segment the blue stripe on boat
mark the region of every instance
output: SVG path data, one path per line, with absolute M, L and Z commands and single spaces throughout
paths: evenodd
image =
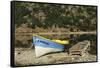
M 41 38 L 37 37 L 38 36 L 33 36 L 33 45 L 43 47 L 45 47 L 49 48 L 47 47 L 54 48 L 55 48 L 63 50 L 64 48 L 64 46 L 55 42 L 52 42 L 52 41 Z

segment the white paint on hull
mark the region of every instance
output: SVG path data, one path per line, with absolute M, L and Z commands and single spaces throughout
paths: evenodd
M 58 52 L 63 51 L 62 49 L 52 48 L 45 47 L 35 46 L 35 49 L 36 57 L 39 57 L 48 53 L 54 52 Z

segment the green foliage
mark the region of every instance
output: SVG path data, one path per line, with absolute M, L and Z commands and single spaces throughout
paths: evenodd
M 21 25 L 23 23 L 28 23 L 28 26 L 32 28 L 35 28 L 35 26 L 46 28 L 48 28 L 56 24 L 57 26 L 61 27 L 68 28 L 68 24 L 70 29 L 73 26 L 83 31 L 87 31 L 96 30 L 96 19 L 97 15 L 96 14 L 97 8 L 94 6 L 83 6 L 71 5 L 67 5 L 51 4 L 35 3 L 18 2 L 15 2 L 15 22 L 17 26 L 17 27 Z

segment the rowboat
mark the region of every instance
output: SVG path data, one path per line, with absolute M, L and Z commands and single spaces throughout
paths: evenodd
M 64 45 L 61 44 L 66 44 L 64 43 L 68 44 L 68 41 L 62 41 L 61 43 L 61 40 L 52 40 L 45 38 L 44 37 L 33 34 L 33 45 L 35 48 L 36 57 L 39 57 L 49 53 L 55 52 L 59 52 L 64 51 Z

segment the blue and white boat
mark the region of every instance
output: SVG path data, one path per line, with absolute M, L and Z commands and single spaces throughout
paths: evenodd
M 48 53 L 55 52 L 65 51 L 64 50 L 64 45 L 57 43 L 51 40 L 37 35 L 33 34 L 33 44 L 35 48 L 36 57 L 39 57 L 44 55 Z

